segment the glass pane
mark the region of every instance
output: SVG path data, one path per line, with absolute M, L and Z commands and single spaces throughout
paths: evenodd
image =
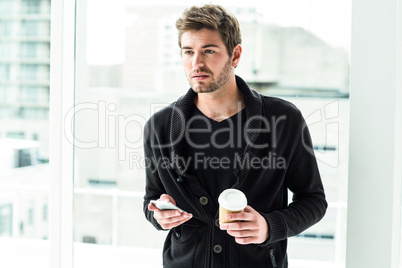
M 0 59 L 3 59 L 12 57 L 13 49 L 13 43 L 11 42 L 1 42 L 0 45 Z
M 88 266 L 107 267 L 111 262 L 120 267 L 161 267 L 161 250 L 166 233 L 156 231 L 144 218 L 142 208 L 145 183 L 145 165 L 142 144 L 143 123 L 156 111 L 174 101 L 186 92 L 189 87 L 184 75 L 178 46 L 175 22 L 186 6 L 202 4 L 202 1 L 184 1 L 180 3 L 169 3 L 154 1 L 140 4 L 136 1 L 110 1 L 80 0 L 77 3 L 76 38 L 75 145 L 74 215 L 74 268 Z M 348 145 L 350 1 L 317 0 L 289 1 L 221 1 L 222 5 L 239 18 L 242 31 L 243 51 L 241 63 L 235 72 L 243 78 L 255 89 L 267 95 L 276 96 L 289 100 L 301 109 L 310 127 L 317 157 L 329 204 L 327 215 L 321 222 L 298 236 L 289 240 L 289 261 L 292 267 L 344 267 L 345 258 Z
M 0 15 L 4 16 L 7 15 L 11 14 L 15 14 L 15 11 L 17 7 L 17 1 L 9 0 L 0 0 Z
M 28 1 L 0 0 L 0 247 L 1 253 L 0 267 L 31 267 L 33 262 L 35 266 L 49 267 L 49 220 L 48 215 L 49 179 L 48 175 L 49 169 L 49 80 L 49 33 L 43 36 L 47 41 L 32 38 L 29 42 L 30 46 L 36 47 L 37 53 L 45 56 L 39 61 L 32 56 L 28 65 L 23 60 L 25 52 L 21 52 L 26 42 L 21 36 L 20 27 L 25 27 L 26 23 L 19 14 L 19 8 Z M 37 11 L 36 16 L 37 20 L 50 24 L 49 14 Z M 35 1 L 44 4 L 46 12 L 50 9 L 50 1 Z M 31 81 L 41 78 L 41 85 Z
M 36 58 L 39 56 L 37 56 L 40 50 L 39 48 L 39 44 L 38 43 L 28 42 L 23 42 L 25 43 L 21 43 L 20 54 L 22 58 Z
M 40 0 L 22 0 L 21 5 L 21 13 L 30 14 L 37 14 L 41 12 L 41 2 L 44 2 Z

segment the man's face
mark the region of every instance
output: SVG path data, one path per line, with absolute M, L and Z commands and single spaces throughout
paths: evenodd
M 194 91 L 198 93 L 202 93 L 213 92 L 224 86 L 231 76 L 233 74 L 232 57 L 229 57 L 225 44 L 224 44 L 220 35 L 217 31 L 212 31 L 205 28 L 197 31 L 188 31 L 183 33 L 181 39 L 181 56 L 187 78 Z

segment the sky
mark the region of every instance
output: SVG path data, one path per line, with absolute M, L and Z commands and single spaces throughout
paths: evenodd
M 125 22 L 124 11 L 126 6 L 135 5 L 179 5 L 186 6 L 207 4 L 210 3 L 219 4 L 227 8 L 236 7 L 256 7 L 258 13 L 263 14 L 266 20 L 272 23 L 284 26 L 293 26 L 302 27 L 312 32 L 329 44 L 338 47 L 342 47 L 349 51 L 350 45 L 351 23 L 351 0 L 246 0 L 218 0 L 214 1 L 192 0 L 148 0 L 144 1 L 134 0 L 87 0 L 87 48 L 87 62 L 93 64 L 105 64 L 122 63 L 124 60 L 124 32 Z M 112 53 L 103 53 L 106 51 L 115 51 Z

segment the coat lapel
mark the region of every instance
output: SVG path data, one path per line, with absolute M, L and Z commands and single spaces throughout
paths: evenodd
M 172 159 L 172 166 L 179 175 L 188 178 L 190 183 L 196 183 L 196 178 L 186 173 L 182 151 L 184 143 L 186 124 L 192 116 L 194 99 L 197 93 L 196 93 L 190 88 L 186 94 L 176 101 L 173 105 L 172 113 L 170 119 L 170 135 Z M 246 119 L 248 130 L 257 130 L 261 129 L 261 121 L 256 116 L 262 116 L 262 103 L 261 96 L 256 92 L 250 89 L 244 80 L 237 76 L 236 77 L 236 81 L 237 85 L 243 94 L 245 103 Z M 232 187 L 237 188 L 241 188 L 246 180 L 250 167 L 246 164 L 243 169 L 237 170 L 236 169 L 235 174 L 238 178 L 237 183 Z M 259 131 L 247 131 L 248 144 L 245 149 L 243 156 L 251 152 L 250 144 L 253 144 L 259 135 Z

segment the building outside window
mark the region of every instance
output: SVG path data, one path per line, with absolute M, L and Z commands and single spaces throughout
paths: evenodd
M 0 267 L 26 267 L 39 265 L 46 268 L 45 255 L 50 252 L 48 246 L 48 212 L 42 212 L 42 208 L 48 206 L 49 190 L 49 134 L 49 83 L 50 47 L 50 0 L 0 0 L 0 161 L 0 249 L 8 254 L 1 254 Z

